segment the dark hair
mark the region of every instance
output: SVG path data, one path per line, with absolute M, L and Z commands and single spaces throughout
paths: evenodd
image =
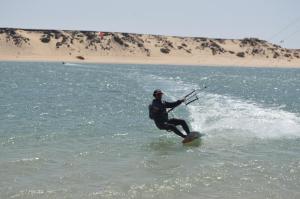
M 153 95 L 153 97 L 156 97 L 157 93 L 158 94 L 163 92 L 159 89 L 155 89 L 157 90 L 154 90 Z

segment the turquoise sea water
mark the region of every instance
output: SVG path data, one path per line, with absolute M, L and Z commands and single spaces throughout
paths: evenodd
M 0 62 L 0 198 L 165 198 L 270 198 L 274 199 L 283 198 L 296 199 L 300 198 L 300 69 L 203 67 L 174 66 L 81 64 Z M 209 87 L 198 95 L 200 100 L 188 106 L 182 105 L 174 111 L 172 116 L 186 119 L 193 130 L 206 134 L 198 145 L 183 146 L 179 137 L 174 134 L 156 129 L 152 121 L 148 119 L 147 105 L 151 102 L 153 89 L 160 88 L 166 93 L 165 99 L 170 100 L 178 99 L 193 89 L 202 88 L 205 84 Z

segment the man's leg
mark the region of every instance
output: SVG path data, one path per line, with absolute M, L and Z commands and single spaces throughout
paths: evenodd
M 164 130 L 168 130 L 172 131 L 176 134 L 183 138 L 184 138 L 187 136 L 185 135 L 179 130 L 178 129 L 174 124 L 171 124 L 167 122 L 164 123 L 155 123 L 158 128 Z
M 185 121 L 185 120 L 173 118 L 169 120 L 168 123 L 171 124 L 177 125 L 181 125 L 184 130 L 188 135 L 190 132 L 189 128 L 186 122 Z
M 174 133 L 182 137 L 183 138 L 184 138 L 187 136 L 185 135 L 173 124 L 166 124 L 166 129 L 169 130 L 173 131 Z

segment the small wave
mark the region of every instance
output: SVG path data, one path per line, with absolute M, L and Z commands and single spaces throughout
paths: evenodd
M 37 157 L 33 157 L 31 158 L 24 158 L 14 161 L 14 163 L 21 163 L 32 162 L 41 160 L 41 158 Z
M 126 136 L 129 134 L 127 133 L 117 133 L 112 136 L 113 137 Z
M 82 64 L 70 63 L 64 63 L 64 65 L 69 66 L 84 66 Z
M 90 64 L 86 64 L 72 63 L 64 63 L 65 66 L 70 66 L 74 68 L 83 69 L 87 70 L 88 69 L 98 69 L 99 67 L 98 65 Z
M 231 97 L 206 93 L 201 96 L 201 100 L 199 104 L 190 105 L 189 108 L 192 125 L 195 129 L 201 129 L 206 132 L 214 133 L 218 132 L 222 133 L 227 132 L 233 132 L 247 136 L 254 136 L 260 138 L 277 138 L 284 137 L 288 138 L 300 136 L 300 119 L 297 114 L 285 111 L 279 108 L 270 108 L 253 102 L 249 102 L 238 99 L 232 99 Z
M 65 192 L 66 194 L 67 190 L 67 189 L 56 190 L 52 190 L 34 189 L 24 189 L 26 190 L 22 190 L 15 194 L 10 196 L 9 198 L 26 198 L 30 198 L 34 197 L 34 198 L 38 197 L 42 197 L 47 196 L 47 197 L 56 195 L 57 193 L 61 193 Z

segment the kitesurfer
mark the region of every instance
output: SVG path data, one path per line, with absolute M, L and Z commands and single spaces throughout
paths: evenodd
M 187 136 L 181 132 L 176 126 L 180 124 L 186 133 L 188 135 L 190 132 L 189 127 L 185 121 L 186 120 L 173 118 L 169 119 L 168 116 L 167 108 L 174 108 L 181 104 L 181 103 L 185 101 L 185 99 L 174 101 L 176 102 L 171 102 L 163 101 L 162 98 L 163 93 L 160 89 L 156 89 L 153 93 L 154 100 L 153 98 L 152 104 L 149 105 L 149 117 L 154 120 L 154 121 L 156 125 L 159 129 L 164 130 L 172 131 L 176 134 L 184 138 Z

